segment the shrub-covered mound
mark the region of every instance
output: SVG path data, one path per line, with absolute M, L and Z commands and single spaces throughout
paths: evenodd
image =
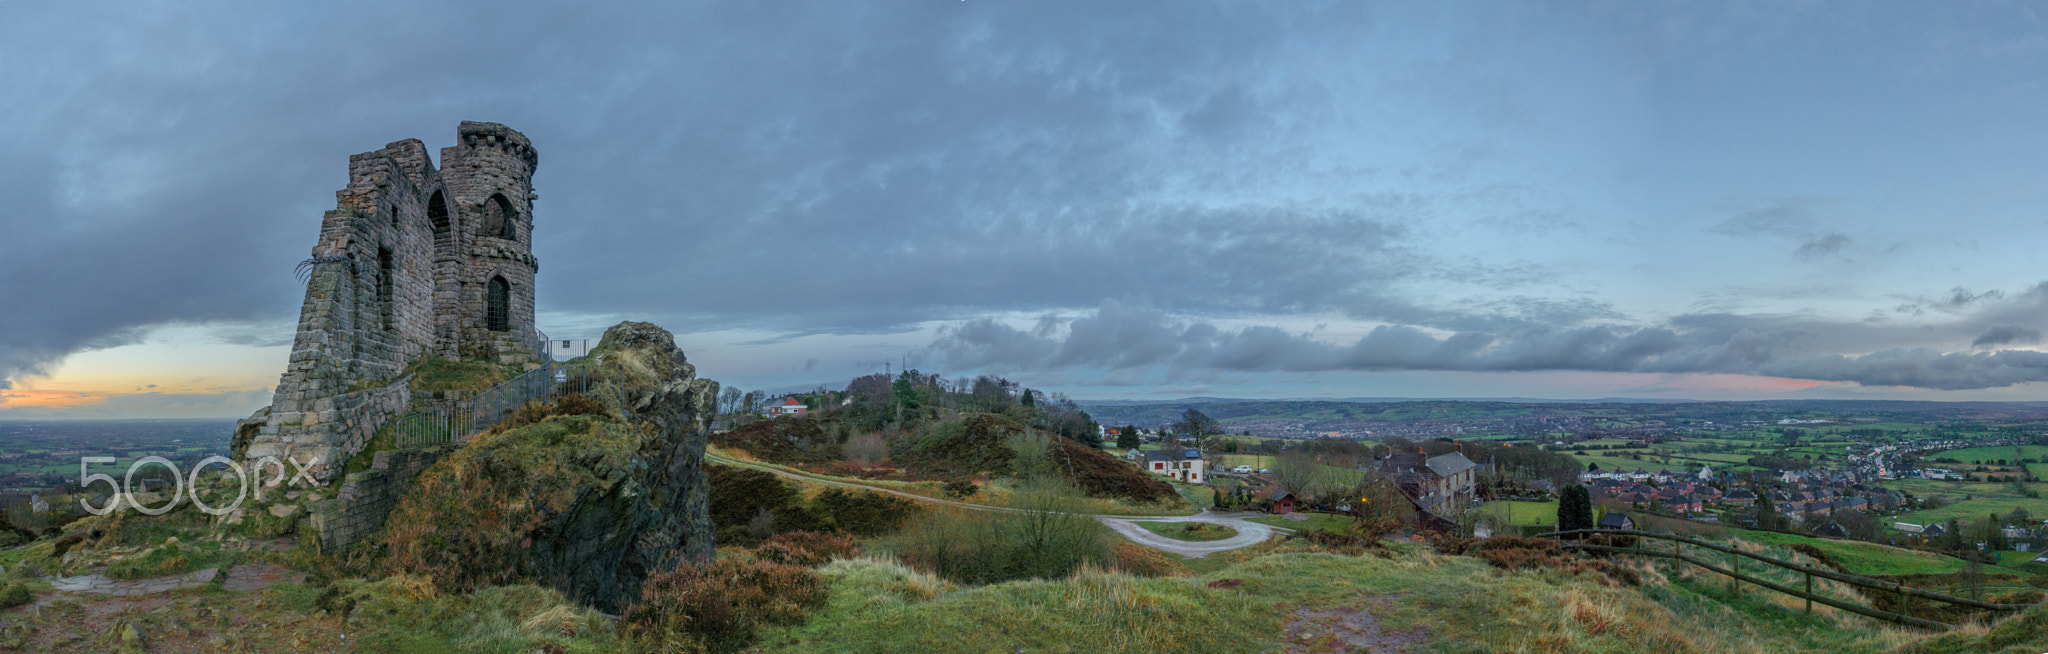
M 628 322 L 608 330 L 598 349 L 616 370 L 603 393 L 631 411 L 632 421 L 572 395 L 552 407 L 528 406 L 515 420 L 479 435 L 422 471 L 399 500 L 381 535 L 358 547 L 358 562 L 381 563 L 380 571 L 430 576 L 441 589 L 460 592 L 531 579 L 613 614 L 636 596 L 648 575 L 713 556 L 702 455 L 706 428 L 714 407 L 718 384 L 697 378 L 668 333 L 650 324 Z
M 807 500 L 792 484 L 769 472 L 739 466 L 707 465 L 706 470 L 710 496 L 709 513 L 719 545 L 753 546 L 776 534 L 800 531 L 834 531 L 863 536 L 878 535 L 894 529 L 905 521 L 921 512 L 921 507 L 909 500 L 870 491 L 850 491 L 832 487 Z
M 903 467 L 930 479 L 961 479 L 984 474 L 1000 475 L 1009 474 L 1015 455 L 1009 444 L 1011 438 L 1031 430 L 1002 415 L 983 414 L 959 422 L 939 425 L 927 433 L 898 440 L 892 447 L 891 458 Z M 1170 499 L 1176 495 L 1170 484 L 1103 451 L 1058 436 L 1050 436 L 1053 471 L 1087 496 L 1125 498 L 1139 502 L 1156 502 Z
M 821 464 L 841 460 L 843 445 L 830 436 L 819 420 L 808 417 L 784 417 L 773 419 L 756 421 L 722 433 L 712 435 L 710 441 L 719 447 L 743 450 L 761 460 L 782 465 Z

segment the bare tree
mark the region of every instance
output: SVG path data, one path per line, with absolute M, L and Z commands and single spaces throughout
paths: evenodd
M 871 464 L 876 463 L 886 458 L 888 454 L 888 446 L 883 436 L 877 433 L 858 436 L 848 440 L 844 447 L 845 457 L 849 460 L 865 464 Z
M 744 393 L 739 388 L 728 386 L 722 392 L 720 397 L 719 412 L 723 414 L 732 414 L 738 412 Z
M 1200 440 L 1222 432 L 1220 423 L 1197 409 L 1190 408 L 1183 412 L 1182 419 L 1174 424 L 1175 431 L 1185 436 Z
M 1291 450 L 1279 456 L 1273 466 L 1272 470 L 1271 481 L 1282 489 L 1299 498 L 1311 495 L 1322 480 L 1321 468 L 1310 455 L 1298 450 Z

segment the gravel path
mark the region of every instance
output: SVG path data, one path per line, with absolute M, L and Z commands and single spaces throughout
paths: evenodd
M 1262 515 L 1258 513 L 1214 513 L 1205 509 L 1203 513 L 1191 516 L 1129 516 L 1090 514 L 1118 533 L 1141 545 L 1191 558 L 1200 558 L 1212 553 L 1247 547 L 1262 542 L 1276 533 L 1288 533 L 1294 530 L 1251 522 L 1245 518 Z M 1019 512 L 1019 509 L 940 499 L 869 485 L 825 479 L 817 476 L 798 474 L 772 467 L 706 453 L 705 458 L 707 462 L 751 468 L 812 483 L 862 489 L 894 495 L 917 501 L 953 506 L 973 510 Z M 1132 522 L 1203 522 L 1230 527 L 1238 532 L 1237 536 L 1222 540 L 1201 542 L 1176 540 L 1155 534 Z
M 1278 531 L 1292 531 L 1249 521 L 1245 518 L 1263 515 L 1258 513 L 1215 513 L 1206 511 L 1196 516 L 1132 518 L 1098 517 L 1104 524 L 1136 543 L 1189 558 L 1201 558 L 1212 553 L 1247 547 L 1265 541 Z M 1183 541 L 1162 536 L 1145 529 L 1135 522 L 1199 522 L 1226 526 L 1237 531 L 1236 536 L 1214 541 Z

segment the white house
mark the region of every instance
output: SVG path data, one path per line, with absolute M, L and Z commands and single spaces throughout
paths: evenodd
M 1192 483 L 1202 483 L 1204 472 L 1204 461 L 1199 450 L 1188 448 L 1165 448 L 1145 452 L 1145 467 L 1148 471 Z

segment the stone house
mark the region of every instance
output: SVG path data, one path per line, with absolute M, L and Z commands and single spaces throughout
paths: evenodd
M 1415 455 L 1399 454 L 1375 462 L 1376 468 L 1414 501 L 1418 507 L 1431 514 L 1440 516 L 1459 506 L 1470 503 L 1475 497 L 1477 466 L 1461 453 L 1453 452 L 1425 458 L 1419 452 Z

